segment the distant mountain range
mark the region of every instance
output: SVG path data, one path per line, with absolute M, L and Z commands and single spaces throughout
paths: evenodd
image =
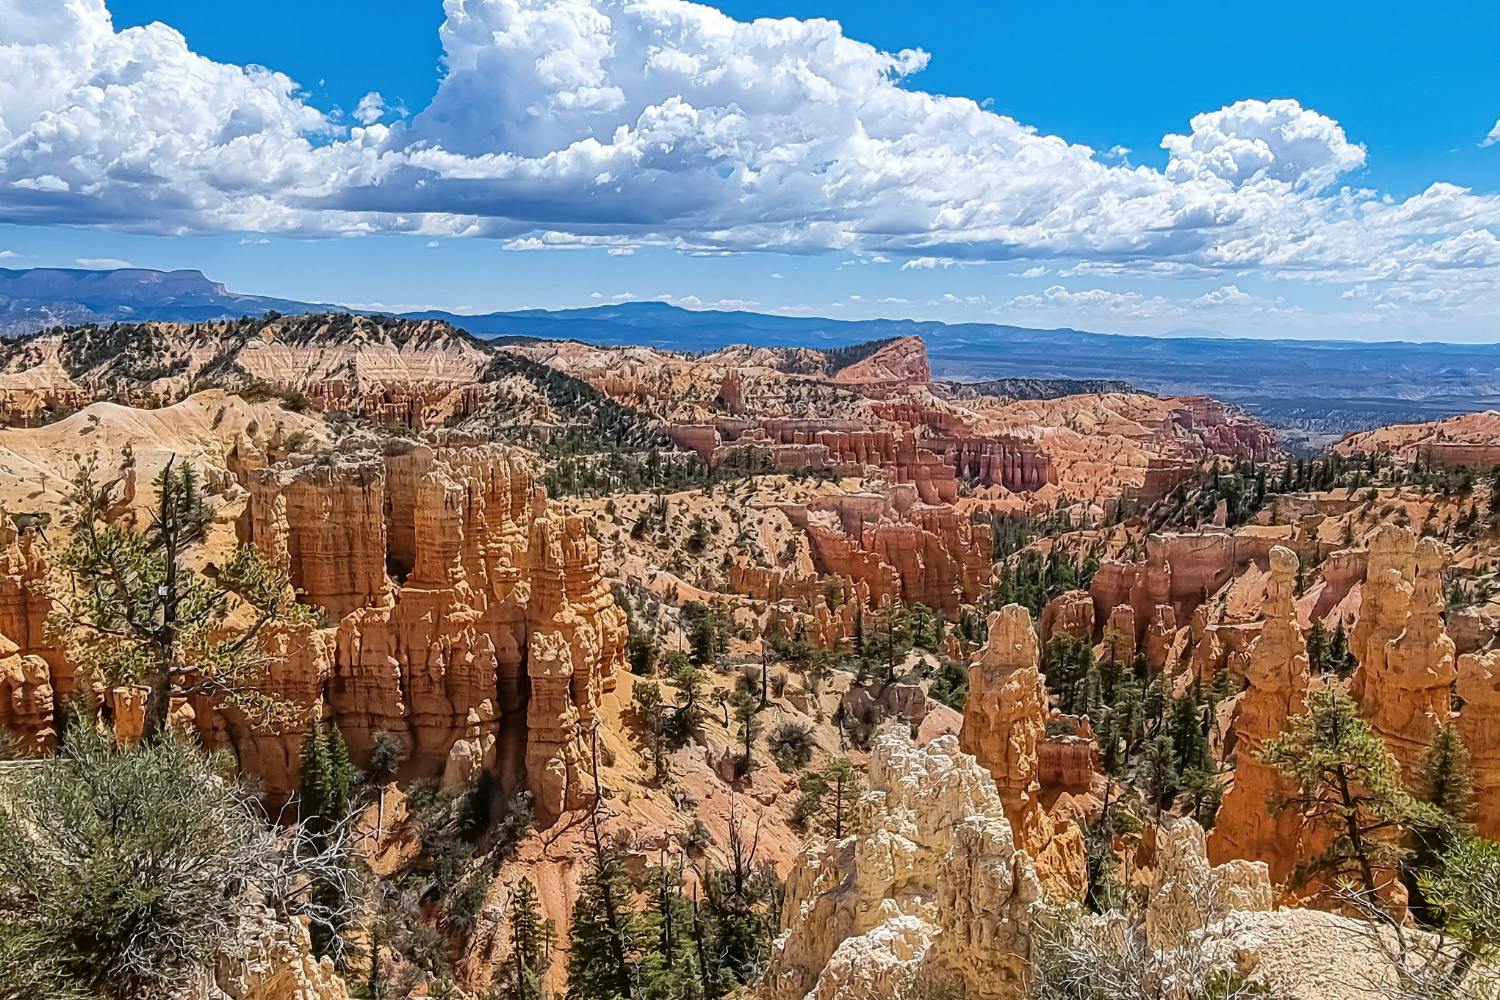
M 994 324 L 949 324 L 908 320 L 847 321 L 738 312 L 687 310 L 656 302 L 631 302 L 587 308 L 464 315 L 435 311 L 402 314 L 410 318 L 440 319 L 482 337 L 512 336 L 578 340 L 598 344 L 632 344 L 699 353 L 736 343 L 827 348 L 911 334 L 924 338 L 936 377 L 966 381 L 1014 378 L 1117 380 L 1160 394 L 1207 394 L 1241 405 L 1274 424 L 1322 436 L 1389 423 L 1422 420 L 1500 406 L 1500 345 L 1473 345 L 1236 339 L 1181 330 L 1171 337 L 1123 336 L 1066 329 L 1042 330 Z M 55 325 L 150 320 L 201 322 L 276 311 L 293 315 L 342 307 L 234 293 L 196 271 L 0 269 L 0 333 L 23 334 Z
M 143 321 L 203 322 L 269 312 L 302 313 L 340 307 L 234 293 L 195 270 L 159 271 L 143 269 L 88 270 L 82 269 L 0 269 L 0 335 L 26 334 L 57 325 Z

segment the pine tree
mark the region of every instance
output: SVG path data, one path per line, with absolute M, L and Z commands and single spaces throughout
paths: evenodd
M 1413 774 L 1412 792 L 1419 800 L 1435 807 L 1446 820 L 1446 825 L 1456 831 L 1467 823 L 1473 811 L 1474 787 L 1469 752 L 1456 726 L 1448 722 L 1437 729 L 1431 742 L 1422 755 Z
M 1260 759 L 1277 770 L 1296 791 L 1270 804 L 1278 816 L 1289 809 L 1328 829 L 1334 840 L 1323 853 L 1299 866 L 1294 875 L 1300 885 L 1318 876 L 1331 883 L 1350 878 L 1373 899 L 1380 888 L 1378 871 L 1395 868 L 1408 853 L 1399 836 L 1408 824 L 1430 818 L 1434 810 L 1418 802 L 1400 785 L 1399 769 L 1383 743 L 1358 712 L 1357 705 L 1342 687 L 1332 683 L 1309 692 L 1306 713 L 1289 720 L 1286 729 L 1261 750 Z
M 697 994 L 701 979 L 693 931 L 694 918 L 692 904 L 684 895 L 682 869 L 665 863 L 649 869 L 644 886 L 650 901 L 640 918 L 639 939 L 642 947 L 637 1000 L 684 1000 Z
M 653 766 L 653 773 L 658 781 L 665 777 L 667 758 L 665 742 L 666 738 L 666 717 L 660 687 L 655 681 L 644 681 L 634 684 L 632 700 L 634 711 L 641 727 L 644 731 L 642 741 Z
M 1321 620 L 1314 618 L 1306 636 L 1306 645 L 1311 673 L 1315 675 L 1323 673 L 1330 666 L 1328 653 L 1329 635 Z
M 741 776 L 747 774 L 754 768 L 753 749 L 755 739 L 759 736 L 763 728 L 758 716 L 759 706 L 755 698 L 743 692 L 736 692 L 731 699 L 734 719 L 739 728 L 739 738 L 741 742 L 741 750 L 736 769 Z
M 544 1000 L 543 982 L 550 960 L 553 932 L 552 921 L 542 919 L 536 888 L 531 881 L 523 879 L 512 885 L 509 892 L 510 954 L 500 971 L 501 981 L 494 1000 Z
M 206 696 L 235 704 L 248 714 L 272 720 L 286 709 L 263 694 L 257 682 L 265 670 L 258 638 L 273 622 L 306 622 L 311 616 L 307 608 L 296 603 L 290 583 L 249 545 L 239 546 L 212 579 L 191 567 L 190 557 L 203 540 L 213 518 L 198 474 L 190 464 L 171 461 L 155 480 L 155 500 L 143 531 L 121 520 L 112 497 L 112 483 L 99 484 L 96 465 L 86 464 L 76 469 L 64 501 L 68 543 L 53 552 L 54 581 L 48 592 L 52 607 L 47 624 L 66 640 L 68 658 L 86 675 L 107 686 L 142 685 L 148 689 L 142 738 L 152 742 L 164 732 L 172 699 Z M 235 615 L 237 601 L 251 612 L 248 616 Z
M 338 728 L 318 722 L 304 737 L 299 765 L 299 800 L 301 818 L 312 839 L 312 846 L 320 853 L 328 852 L 333 845 L 336 832 L 348 818 L 353 808 L 354 773 L 344 738 Z M 313 950 L 319 957 L 330 956 L 341 962 L 345 948 L 342 932 L 349 922 L 348 903 L 342 882 L 323 878 L 315 880 L 311 890 L 311 901 L 323 916 L 310 927 Z
M 826 829 L 836 840 L 852 832 L 854 809 L 863 791 L 862 775 L 848 758 L 838 756 L 824 768 L 823 775 L 831 800 L 826 821 Z
M 1431 873 L 1439 867 L 1443 853 L 1468 835 L 1474 797 L 1473 778 L 1468 751 L 1455 725 L 1450 723 L 1437 728 L 1432 741 L 1424 751 L 1413 773 L 1410 788 L 1415 797 L 1432 809 L 1413 821 L 1410 828 L 1411 859 L 1407 883 L 1414 910 L 1428 920 L 1434 919 L 1423 882 L 1425 873 Z
M 568 960 L 568 997 L 572 1000 L 625 1000 L 632 997 L 639 970 L 629 957 L 637 953 L 637 915 L 631 903 L 631 886 L 624 866 L 611 849 L 601 851 L 580 882 L 578 898 L 573 913 Z

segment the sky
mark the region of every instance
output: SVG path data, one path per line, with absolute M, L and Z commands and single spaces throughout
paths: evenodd
M 1500 5 L 1186 4 L 724 0 L 713 6 L 669 0 L 260 0 L 0 0 L 0 266 L 194 268 L 243 292 L 385 309 L 441 307 L 463 313 L 657 298 L 681 305 L 848 318 L 883 316 L 1156 334 L 1205 330 L 1240 336 L 1500 341 L 1500 20 Z

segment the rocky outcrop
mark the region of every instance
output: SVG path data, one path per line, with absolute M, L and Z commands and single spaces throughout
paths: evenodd
M 987 524 L 972 522 L 954 507 L 912 503 L 910 487 L 882 496 L 863 494 L 838 496 L 813 506 L 786 505 L 782 508 L 792 524 L 806 531 L 815 567 L 820 574 L 852 580 L 873 606 L 896 600 L 925 605 L 954 618 L 962 604 L 977 602 L 991 582 L 992 528 Z
M 278 919 L 267 907 L 255 906 L 239 914 L 235 953 L 220 955 L 212 974 L 212 982 L 203 989 L 190 990 L 180 995 L 185 1000 L 348 1000 L 349 994 L 346 986 L 335 970 L 332 960 L 313 958 L 308 932 L 300 922 Z
M 1257 756 L 1266 743 L 1280 733 L 1290 717 L 1301 714 L 1311 678 L 1305 641 L 1295 613 L 1294 596 L 1299 561 L 1289 549 L 1278 547 L 1273 549 L 1264 611 L 1265 621 L 1258 637 L 1251 642 L 1243 665 L 1248 686 L 1239 703 L 1234 729 L 1236 760 L 1234 784 L 1224 798 L 1209 844 L 1209 857 L 1220 864 L 1237 858 L 1266 862 L 1274 882 L 1285 882 L 1296 864 L 1308 856 L 1308 833 L 1301 817 L 1292 810 L 1273 816 L 1268 804 L 1277 793 L 1285 790 L 1275 769 L 1261 762 Z
M 387 457 L 295 463 L 255 472 L 246 536 L 288 571 L 291 578 L 331 619 L 329 627 L 295 639 L 272 661 L 271 686 L 304 720 L 327 714 L 341 727 L 357 759 L 368 751 L 376 731 L 389 731 L 409 745 L 411 774 L 441 775 L 451 784 L 468 784 L 492 766 L 502 788 L 530 787 L 542 812 L 550 816 L 586 804 L 594 794 L 588 761 L 588 732 L 595 708 L 624 652 L 625 626 L 598 565 L 598 547 L 582 518 L 558 515 L 535 487 L 522 453 L 499 446 L 420 446 Z M 248 770 L 258 775 L 272 794 L 291 790 L 304 722 L 277 728 L 255 727 L 226 712 L 232 740 Z M 329 519 L 348 519 L 330 532 Z
M 834 372 L 831 377 L 835 383 L 868 387 L 879 386 L 884 387 L 928 384 L 933 378 L 924 343 L 920 337 L 908 336 L 893 339 L 882 344 L 870 354 Z
M 875 1000 L 896 995 L 896 987 L 922 971 L 963 986 L 965 995 L 980 1000 L 1015 1000 L 1020 996 L 1029 948 L 1028 930 L 1041 904 L 1043 889 L 1025 853 L 1018 850 L 992 777 L 948 735 L 925 746 L 915 746 L 904 725 L 884 728 L 871 746 L 869 791 L 861 802 L 858 833 L 839 842 L 814 841 L 794 865 L 787 882 L 783 933 L 775 943 L 761 995 L 770 1000 Z
M 1158 830 L 1156 845 L 1156 859 L 1145 923 L 1148 944 L 1155 949 L 1180 948 L 1189 942 L 1192 933 L 1238 912 L 1264 912 L 1273 909 L 1275 894 L 1265 862 L 1234 859 L 1213 867 L 1208 860 L 1204 829 L 1191 819 L 1171 819 Z
M 1040 636 L 1044 647 L 1056 634 L 1063 633 L 1085 642 L 1091 642 L 1094 636 L 1095 616 L 1094 601 L 1087 590 L 1073 590 L 1064 593 L 1048 602 L 1042 610 L 1040 625 Z
M 56 745 L 55 708 L 74 691 L 73 669 L 45 628 L 51 605 L 44 588 L 50 571 L 38 525 L 23 519 L 24 529 L 17 526 L 16 519 L 0 509 L 0 730 L 15 734 L 20 752 L 28 754 L 43 753 Z
M 1350 648 L 1360 663 L 1352 685 L 1362 713 L 1385 742 L 1405 773 L 1411 774 L 1437 728 L 1451 718 L 1450 693 L 1457 675 L 1455 645 L 1443 629 L 1442 568 L 1452 555 L 1446 546 L 1432 537 L 1416 538 L 1409 529 L 1387 525 L 1371 538 L 1368 570 L 1359 620 L 1350 639 Z
M 1464 705 L 1456 723 L 1470 756 L 1475 794 L 1473 822 L 1478 833 L 1487 839 L 1500 840 L 1500 650 L 1483 653 L 1463 655 L 1458 662 L 1457 693 Z
M 964 751 L 972 754 L 992 774 L 1018 844 L 1035 858 L 1039 877 L 1052 895 L 1059 898 L 1081 898 L 1085 884 L 1085 848 L 1081 832 L 1072 823 L 1053 821 L 1040 801 L 1039 750 L 1045 739 L 1049 697 L 1039 667 L 1039 651 L 1029 612 L 1016 604 L 989 615 L 987 642 L 970 665 L 968 694 L 960 740 Z

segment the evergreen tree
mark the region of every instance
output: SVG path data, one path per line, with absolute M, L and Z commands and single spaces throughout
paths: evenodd
M 580 882 L 578 898 L 573 913 L 568 960 L 568 999 L 573 1000 L 629 1000 L 633 995 L 639 970 L 629 957 L 638 953 L 638 917 L 631 903 L 631 888 L 625 867 L 612 850 L 602 849 Z
M 860 771 L 846 757 L 836 757 L 819 771 L 805 773 L 799 779 L 800 798 L 793 808 L 792 819 L 800 825 L 813 822 L 818 832 L 838 840 L 851 832 L 855 806 L 863 792 L 863 780 Z
M 1450 722 L 1437 729 L 1431 742 L 1422 755 L 1413 774 L 1412 792 L 1419 800 L 1432 806 L 1442 815 L 1445 826 L 1456 833 L 1468 822 L 1473 810 L 1474 788 L 1469 752 L 1456 726 Z
M 336 727 L 319 722 L 304 736 L 299 767 L 299 801 L 302 820 L 311 836 L 313 848 L 322 854 L 333 847 L 337 830 L 348 820 L 353 808 L 354 772 L 342 732 Z M 314 879 L 311 893 L 313 904 L 330 914 L 328 918 L 314 923 L 310 930 L 314 953 L 321 957 L 329 955 L 342 962 L 345 946 L 342 933 L 348 923 L 345 890 L 343 879 Z
M 648 870 L 644 887 L 650 900 L 640 917 L 639 940 L 643 951 L 640 957 L 639 984 L 635 995 L 640 1000 L 686 1000 L 699 994 L 702 981 L 693 931 L 694 917 L 692 903 L 684 896 L 682 870 L 669 865 L 658 865 Z
M 669 657 L 671 671 L 668 676 L 668 683 L 674 690 L 675 705 L 666 734 L 674 744 L 681 745 L 691 738 L 701 727 L 705 709 L 704 691 L 707 681 L 701 669 L 680 654 Z
M 536 888 L 530 880 L 522 879 L 510 887 L 508 913 L 510 924 L 510 955 L 500 969 L 500 981 L 493 1000 L 545 1000 L 543 981 L 550 962 L 550 954 L 554 930 L 551 921 L 542 919 Z
M 753 768 L 753 745 L 763 728 L 758 715 L 759 706 L 755 698 L 743 692 L 736 692 L 731 699 L 735 721 L 738 726 L 741 749 L 736 769 L 740 775 L 748 774 Z
M 1291 809 L 1328 829 L 1334 839 L 1327 849 L 1295 870 L 1299 885 L 1319 876 L 1331 883 L 1350 878 L 1373 899 L 1380 887 L 1378 872 L 1396 868 L 1409 852 L 1401 843 L 1401 830 L 1414 821 L 1429 820 L 1434 810 L 1420 803 L 1401 787 L 1398 768 L 1381 739 L 1373 733 L 1349 694 L 1336 683 L 1309 692 L 1306 713 L 1290 720 L 1285 730 L 1262 749 L 1259 759 L 1275 768 L 1296 791 L 1270 804 L 1278 815 Z
M 733 804 L 730 812 L 725 866 L 709 870 L 704 880 L 705 897 L 698 937 L 703 944 L 703 978 L 708 996 L 723 996 L 758 981 L 764 970 L 772 938 L 779 928 L 781 885 L 770 866 L 756 863 L 758 828 L 747 836 L 739 809 Z
M 68 542 L 52 553 L 56 577 L 48 592 L 52 607 L 48 625 L 66 640 L 68 656 L 82 674 L 105 686 L 142 685 L 148 689 L 142 736 L 150 742 L 164 732 L 172 699 L 207 696 L 234 703 L 248 713 L 270 720 L 285 710 L 258 689 L 265 662 L 257 639 L 274 621 L 301 622 L 311 617 L 308 609 L 296 603 L 290 583 L 249 545 L 240 545 L 212 578 L 192 568 L 189 561 L 213 520 L 198 474 L 190 464 L 171 461 L 155 480 L 155 499 L 143 531 L 121 520 L 111 495 L 113 484 L 99 484 L 96 465 L 79 465 L 64 500 Z M 236 614 L 236 603 L 250 609 L 248 617 Z

